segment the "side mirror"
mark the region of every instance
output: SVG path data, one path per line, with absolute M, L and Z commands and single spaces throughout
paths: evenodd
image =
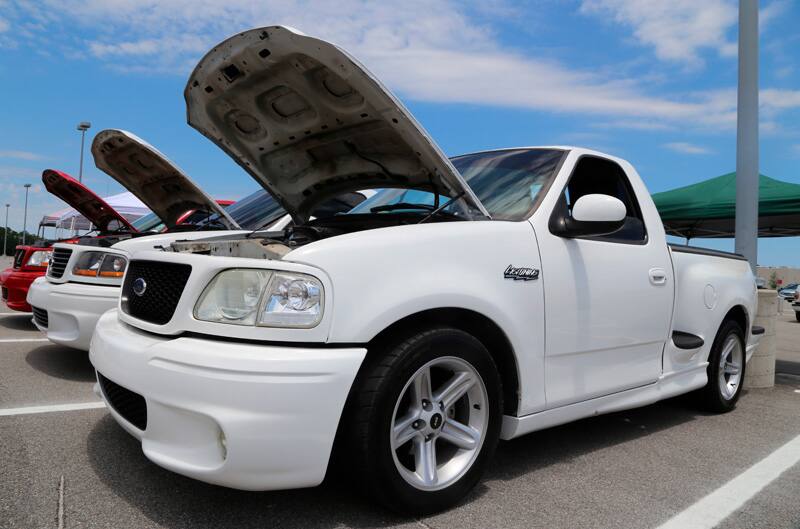
M 626 206 L 618 199 L 609 195 L 599 194 L 588 194 L 579 198 L 574 205 L 571 215 L 565 211 L 553 216 L 550 223 L 550 229 L 556 235 L 567 238 L 609 235 L 619 230 L 624 224 L 626 216 Z

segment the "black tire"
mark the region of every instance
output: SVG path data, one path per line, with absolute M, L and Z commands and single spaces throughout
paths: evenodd
M 378 351 L 371 351 L 367 361 L 355 381 L 344 423 L 343 438 L 347 447 L 347 461 L 357 485 L 367 494 L 391 510 L 407 514 L 425 515 L 447 509 L 463 499 L 478 482 L 494 453 L 499 437 L 502 419 L 502 385 L 498 370 L 490 354 L 481 342 L 467 333 L 457 329 L 441 327 L 423 331 L 386 344 Z M 488 424 L 482 445 L 471 467 L 456 481 L 444 489 L 433 491 L 423 491 L 411 485 L 403 478 L 395 465 L 391 449 L 390 432 L 396 403 L 406 384 L 421 367 L 432 360 L 443 356 L 457 357 L 469 363 L 477 371 L 484 383 L 489 407 Z
M 797 311 L 795 313 L 796 319 L 799 323 L 800 321 L 800 311 Z
M 698 401 L 703 409 L 716 413 L 725 413 L 734 409 L 741 394 L 745 374 L 746 364 L 744 360 L 746 354 L 744 337 L 744 333 L 740 325 L 734 321 L 728 320 L 723 323 L 716 336 L 709 355 L 709 364 L 707 368 L 708 384 L 697 392 Z M 734 394 L 731 398 L 725 398 L 719 381 L 720 357 L 724 345 L 733 334 L 739 341 L 742 351 L 742 363 L 739 383 Z

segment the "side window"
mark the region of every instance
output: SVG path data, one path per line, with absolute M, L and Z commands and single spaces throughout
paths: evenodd
M 591 239 L 612 242 L 642 244 L 647 241 L 647 234 L 640 208 L 627 176 L 622 168 L 617 164 L 607 159 L 585 156 L 579 160 L 562 195 L 562 200 L 570 212 L 576 201 L 582 196 L 589 194 L 604 194 L 612 196 L 620 200 L 626 207 L 626 219 L 623 228 L 612 234 Z

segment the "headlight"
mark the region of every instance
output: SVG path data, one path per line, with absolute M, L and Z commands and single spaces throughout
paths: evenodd
M 231 269 L 219 273 L 206 288 L 195 307 L 194 315 L 197 320 L 243 325 L 259 325 L 281 327 L 307 328 L 316 326 L 321 321 L 323 293 L 322 285 L 316 278 L 303 274 L 246 269 Z
M 206 288 L 203 293 L 195 308 L 195 317 L 200 320 L 243 325 L 254 325 L 261 298 L 270 276 L 269 272 L 249 269 L 231 269 L 218 274 Z
M 312 327 L 318 324 L 322 315 L 322 286 L 318 280 L 310 276 L 282 272 L 273 274 L 266 296 L 264 305 L 259 318 L 259 325 L 282 327 L 298 327 L 305 328 Z
M 51 250 L 37 250 L 31 254 L 29 258 L 25 264 L 27 266 L 37 266 L 44 267 L 48 265 L 49 259 L 51 254 Z
M 124 271 L 128 260 L 120 255 L 102 252 L 85 252 L 79 258 L 72 271 L 73 275 L 79 276 L 92 277 L 120 278 L 124 275 Z

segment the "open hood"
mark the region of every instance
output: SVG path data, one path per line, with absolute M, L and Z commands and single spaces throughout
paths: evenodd
M 220 221 L 230 229 L 239 229 L 238 225 L 215 200 L 202 191 L 194 182 L 163 154 L 140 138 L 129 132 L 113 129 L 100 131 L 95 137 L 91 149 L 97 167 L 109 175 L 136 196 L 162 220 L 171 229 L 188 210 L 208 211 L 212 214 L 218 214 Z
M 462 193 L 479 212 L 488 216 L 485 209 L 451 163 L 398 99 L 355 59 L 337 46 L 284 27 L 274 26 L 240 33 L 215 46 L 196 66 L 184 90 L 188 122 L 230 155 L 277 199 L 296 221 L 302 222 L 308 219 L 314 206 L 337 194 L 364 189 L 391 187 L 419 188 L 450 196 Z
M 122 228 L 130 232 L 137 232 L 124 217 L 110 206 L 100 197 L 76 180 L 64 172 L 50 169 L 45 169 L 42 174 L 42 181 L 47 191 L 61 199 L 81 214 L 102 232 L 112 229 Z

